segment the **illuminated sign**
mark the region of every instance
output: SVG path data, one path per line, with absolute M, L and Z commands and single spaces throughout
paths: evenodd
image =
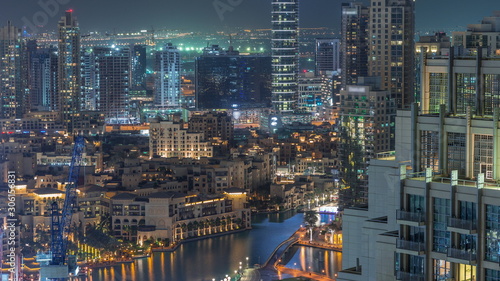
M 366 91 L 366 87 L 354 86 L 348 86 L 348 92 L 359 93 L 365 93 Z

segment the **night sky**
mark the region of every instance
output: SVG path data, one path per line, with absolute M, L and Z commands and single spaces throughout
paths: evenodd
M 23 18 L 32 22 L 35 15 L 39 15 L 39 22 L 47 21 L 46 30 L 54 30 L 63 10 L 73 8 L 79 20 L 81 29 L 85 32 L 90 31 L 133 31 L 141 29 L 148 29 L 153 26 L 157 29 L 167 28 L 188 31 L 200 31 L 227 30 L 233 27 L 270 28 L 271 0 L 3 0 L 0 12 L 0 22 L 3 26 L 9 18 L 18 26 L 24 25 Z M 489 16 L 493 10 L 500 10 L 500 0 L 417 0 L 416 6 L 417 24 L 417 30 L 434 31 L 451 29 L 458 30 L 463 30 L 467 24 L 477 23 L 485 16 Z M 322 27 L 339 28 L 339 11 L 341 1 L 335 0 L 301 0 L 301 27 Z M 59 13 L 55 16 L 47 15 L 37 2 L 51 3 L 63 3 L 58 5 Z M 220 18 L 214 6 L 217 1 L 221 3 L 236 3 L 236 7 L 230 7 L 233 11 L 226 11 Z

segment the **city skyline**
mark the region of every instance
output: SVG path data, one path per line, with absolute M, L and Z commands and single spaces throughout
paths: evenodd
M 119 32 L 153 28 L 158 29 L 164 28 L 185 30 L 197 32 L 202 31 L 226 30 L 237 27 L 271 29 L 270 20 L 271 2 L 267 0 L 250 1 L 246 0 L 233 1 L 221 0 L 206 1 L 198 0 L 188 0 L 180 2 L 147 0 L 139 2 L 132 1 L 128 2 L 112 0 L 104 2 L 73 0 L 49 0 L 40 2 L 47 3 L 44 7 L 36 2 L 21 0 L 4 7 L 4 12 L 0 17 L 0 22 L 6 23 L 10 19 L 15 26 L 22 26 L 42 32 L 55 30 L 60 16 L 66 9 L 74 9 L 83 32 L 99 31 L 104 32 Z M 496 7 L 488 0 L 477 0 L 467 8 L 467 1 L 461 1 L 461 5 L 455 1 L 447 0 L 436 2 L 428 0 L 416 1 L 416 31 L 436 31 L 465 29 L 467 24 L 476 23 L 495 10 L 500 10 L 500 4 Z M 302 28 L 319 27 L 325 27 L 340 30 L 340 15 L 341 3 L 346 1 L 309 0 L 301 4 L 301 15 L 300 20 Z M 443 16 L 443 11 L 452 16 Z M 110 11 L 117 16 L 110 16 Z M 41 22 L 43 26 L 36 25 Z

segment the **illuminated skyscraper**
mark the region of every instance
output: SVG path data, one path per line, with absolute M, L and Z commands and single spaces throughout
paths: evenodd
M 366 77 L 368 74 L 368 33 L 369 9 L 361 3 L 342 3 L 342 42 L 341 46 L 342 50 L 342 61 L 341 65 L 342 73 L 341 77 L 342 83 L 342 88 L 346 89 L 348 85 L 352 85 L 357 84 L 358 77 Z
M 298 91 L 298 60 L 299 50 L 298 37 L 299 15 L 299 0 L 272 0 L 272 102 L 275 110 L 281 113 L 290 112 L 296 108 Z
M 141 90 L 145 91 L 146 87 L 146 45 L 133 45 L 131 57 L 132 61 L 132 89 L 135 91 L 141 91 Z
M 80 108 L 80 94 L 81 78 L 80 74 L 81 70 L 80 61 L 80 32 L 76 18 L 73 14 L 73 10 L 67 10 L 65 14 L 59 22 L 58 27 L 59 33 L 58 52 L 59 56 L 58 65 L 58 106 L 57 110 L 60 112 L 62 121 L 67 130 L 71 133 L 73 129 L 73 123 L 78 116 Z
M 164 46 L 163 50 L 156 53 L 155 66 L 155 80 L 154 99 L 155 105 L 161 108 L 176 108 L 180 106 L 181 84 L 180 61 L 180 54 L 178 48 L 169 43 Z
M 9 21 L 7 26 L 0 28 L 0 108 L 0 118 L 10 118 L 21 117 L 22 113 L 20 109 L 21 104 L 20 73 L 20 29 L 15 27 Z
M 391 96 L 395 101 L 398 109 L 408 108 L 414 99 L 415 92 L 414 88 L 415 72 L 415 52 L 414 33 L 415 29 L 414 0 L 372 0 L 370 10 L 369 35 L 369 55 L 368 59 L 369 71 L 369 76 L 376 76 L 381 77 L 381 90 L 391 90 Z
M 130 68 L 131 70 L 130 57 L 130 48 L 118 48 L 114 47 L 102 47 L 86 48 L 82 55 L 81 66 L 81 76 L 82 94 L 80 100 L 81 111 L 97 111 L 102 114 L 107 123 L 124 123 L 128 122 L 130 115 L 129 106 Z M 83 119 L 82 115 L 79 119 Z

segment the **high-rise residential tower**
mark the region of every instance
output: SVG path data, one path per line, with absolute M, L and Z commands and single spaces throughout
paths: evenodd
M 358 77 L 364 77 L 368 76 L 368 31 L 369 9 L 361 3 L 344 3 L 342 6 L 342 21 L 341 25 L 342 31 L 341 47 L 342 59 L 341 65 L 342 73 L 341 78 L 342 88 L 346 89 L 346 85 L 356 85 Z
M 21 104 L 20 73 L 20 44 L 21 30 L 8 22 L 7 26 L 1 27 L 0 30 L 0 81 L 0 118 L 12 118 L 19 117 L 23 114 L 20 111 Z
M 130 49 L 126 47 L 118 48 L 96 47 L 93 50 L 97 73 L 96 79 L 97 85 L 97 110 L 105 114 L 106 123 L 119 123 L 126 122 L 129 117 L 129 99 L 130 71 Z
M 316 64 L 315 75 L 325 75 L 332 76 L 333 73 L 340 74 L 340 50 L 341 48 L 340 43 L 341 43 L 340 39 L 326 38 L 320 38 L 316 40 L 315 60 Z
M 155 64 L 155 80 L 154 99 L 155 105 L 161 108 L 176 108 L 180 106 L 181 89 L 180 54 L 178 48 L 169 43 L 164 46 L 163 50 L 156 53 Z
M 415 91 L 414 83 L 415 77 L 415 49 L 414 36 L 415 28 L 414 5 L 414 0 L 371 0 L 369 27 L 369 55 L 368 53 L 369 76 L 376 76 L 381 77 L 381 89 L 391 91 L 391 96 L 395 101 L 398 109 L 408 108 L 414 99 Z
M 297 83 L 298 77 L 298 59 L 299 51 L 298 36 L 299 14 L 299 0 L 272 0 L 272 94 L 272 101 L 274 109 L 281 113 L 291 112 L 295 109 L 297 102 L 298 87 Z
M 58 51 L 59 56 L 58 65 L 58 111 L 60 112 L 62 121 L 68 132 L 72 132 L 73 128 L 73 123 L 78 116 L 80 108 L 80 94 L 81 78 L 80 74 L 81 70 L 80 61 L 80 32 L 77 20 L 73 14 L 73 10 L 67 10 L 65 14 L 59 22 L 58 27 L 59 34 Z
M 29 93 L 28 104 L 26 105 L 30 110 L 45 111 L 54 111 L 58 108 L 55 103 L 57 96 L 57 51 L 56 47 L 40 48 L 34 39 L 27 42 L 27 52 L 26 56 L 28 61 L 27 66 L 27 90 Z
M 137 91 L 144 90 L 145 92 L 146 86 L 146 45 L 133 45 L 132 50 L 132 54 L 131 58 L 132 62 L 132 90 Z

